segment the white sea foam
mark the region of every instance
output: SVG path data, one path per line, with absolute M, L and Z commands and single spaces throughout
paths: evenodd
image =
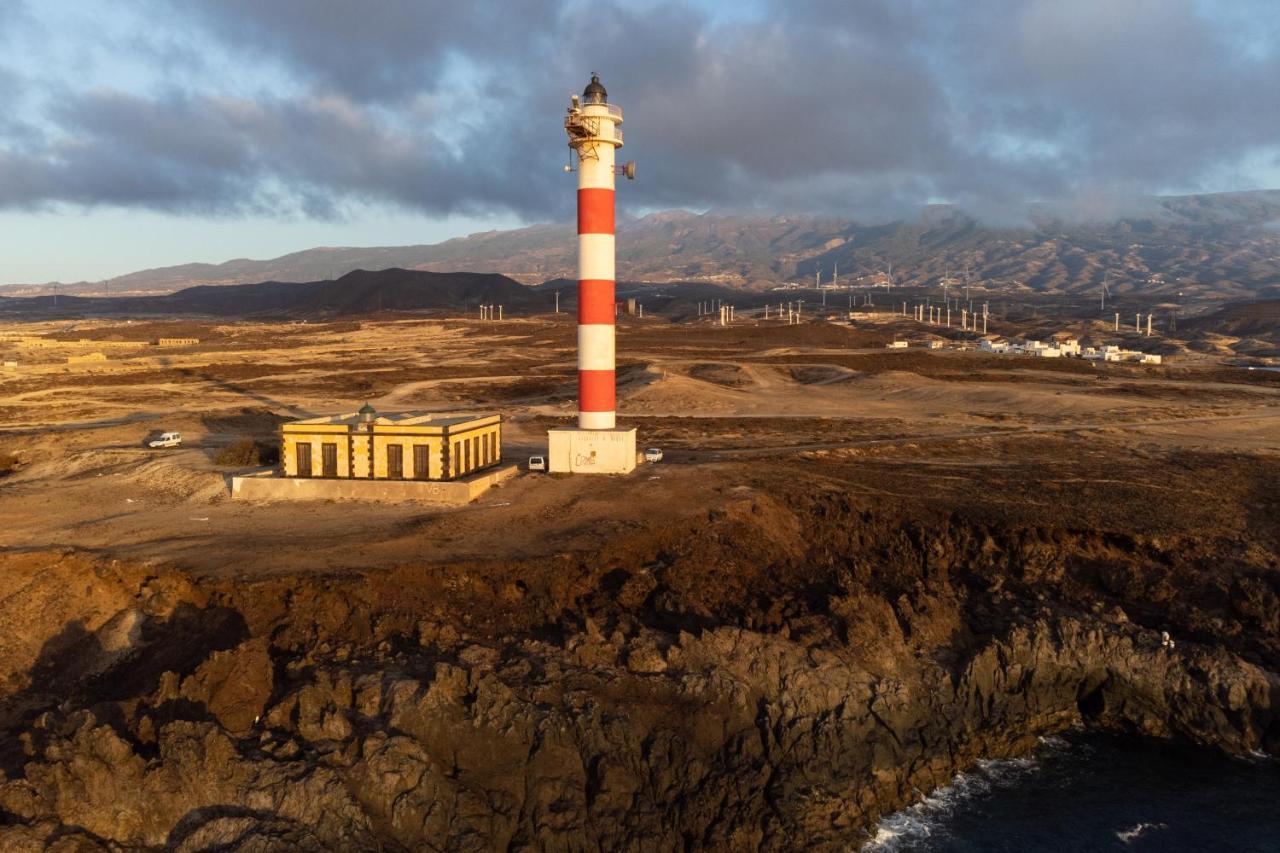
M 1163 830 L 1168 828 L 1167 824 L 1161 823 L 1151 823 L 1141 822 L 1126 830 L 1118 831 L 1114 834 L 1121 842 L 1127 845 L 1136 839 L 1148 832 L 1154 830 Z
M 990 793 L 993 788 L 1009 784 L 1035 771 L 1039 765 L 1033 757 L 1009 759 L 980 759 L 972 771 L 956 775 L 950 783 L 927 794 L 918 802 L 900 811 L 882 818 L 875 828 L 873 837 L 862 846 L 861 853 L 891 853 L 915 849 L 929 838 L 970 801 Z

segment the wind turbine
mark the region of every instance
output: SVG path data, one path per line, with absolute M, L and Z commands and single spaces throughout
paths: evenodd
M 958 280 L 950 275 L 949 263 L 944 266 L 944 275 L 941 281 L 943 293 L 944 304 L 949 306 L 951 304 L 948 297 L 950 287 L 958 285 Z

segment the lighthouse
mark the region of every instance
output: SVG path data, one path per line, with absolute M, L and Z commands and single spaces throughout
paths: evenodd
M 616 426 L 615 178 L 619 173 L 632 180 L 635 175 L 635 163 L 617 166 L 616 151 L 623 146 L 622 109 L 608 101 L 607 91 L 595 73 L 581 95 L 573 95 L 563 122 L 571 152 L 566 171 L 577 171 L 578 324 L 577 329 L 578 406 L 577 427 L 549 430 L 549 467 L 551 471 L 582 473 L 627 473 L 636 466 L 636 432 Z

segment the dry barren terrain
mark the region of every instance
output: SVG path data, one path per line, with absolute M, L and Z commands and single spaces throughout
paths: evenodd
M 999 357 L 963 352 L 886 351 L 883 323 L 864 326 L 742 324 L 731 328 L 639 322 L 620 331 L 620 407 L 624 421 L 638 425 L 642 442 L 666 448 L 669 462 L 620 481 L 522 477 L 460 513 L 410 505 L 246 505 L 229 500 L 227 479 L 239 470 L 214 463 L 218 450 L 246 437 L 269 443 L 285 418 L 352 411 L 367 400 L 382 411 L 497 410 L 506 416 L 506 456 L 516 463 L 545 446 L 545 428 L 571 417 L 575 390 L 573 325 L 553 319 L 487 323 L 426 319 L 302 325 L 172 324 L 123 332 L 196 335 L 202 344 L 175 350 L 124 351 L 105 363 L 69 366 L 55 349 L 8 371 L 0 388 L 0 443 L 18 461 L 0 489 L 9 548 L 79 548 L 171 562 L 206 572 L 337 569 L 396 561 L 543 553 L 595 544 L 616 527 L 692 512 L 714 503 L 714 490 L 841 469 L 854 483 L 889 469 L 931 480 L 939 464 L 969 466 L 966 483 L 996 501 L 983 485 L 1010 467 L 1112 456 L 1126 466 L 1150 459 L 1142 476 L 1156 495 L 1172 454 L 1273 453 L 1279 446 L 1280 376 L 1225 367 L 1193 355 L 1163 367 L 1095 366 L 1082 361 Z M 143 439 L 167 428 L 182 430 L 187 445 L 175 451 L 147 451 Z M 104 322 L 61 337 L 103 337 L 121 327 Z
M 182 323 L 198 346 L 113 351 L 107 362 L 70 366 L 58 346 L 28 351 L 0 378 L 0 664 L 1 670 L 0 840 L 7 849 L 219 849 L 469 849 L 559 847 L 850 849 L 876 820 L 983 756 L 1021 754 L 1041 735 L 1078 723 L 1206 743 L 1231 752 L 1280 749 L 1280 374 L 1229 367 L 1192 350 L 1158 368 L 883 347 L 916 329 L 884 317 L 848 325 L 706 324 L 624 319 L 619 329 L 619 416 L 667 458 L 623 478 L 520 475 L 463 509 L 352 502 L 251 504 L 230 499 L 221 449 L 250 438 L 268 447 L 282 419 L 355 410 L 500 410 L 509 462 L 522 462 L 574 411 L 574 329 L 567 315 L 486 324 L 446 317 L 389 318 L 330 324 Z M 19 330 L 71 339 L 166 335 L 106 320 Z M 178 450 L 145 450 L 147 435 L 175 428 L 187 439 Z M 1159 647 L 1160 630 L 1179 637 L 1176 653 Z

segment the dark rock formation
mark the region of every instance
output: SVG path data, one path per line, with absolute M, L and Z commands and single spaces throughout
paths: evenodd
M 693 529 L 638 533 L 607 553 L 487 566 L 405 567 L 364 576 L 197 583 L 122 569 L 96 575 L 99 599 L 115 603 L 88 631 L 113 650 L 83 670 L 64 672 L 56 690 L 11 690 L 2 708 L 24 754 L 10 758 L 0 793 L 0 845 L 8 849 L 173 850 L 850 849 L 880 815 L 912 801 L 980 758 L 1023 754 L 1043 736 L 1077 723 L 1210 745 L 1229 752 L 1280 751 L 1274 555 L 1215 541 L 1127 540 L 1054 529 L 1009 528 L 948 520 L 883 520 L 827 496 L 790 504 L 755 494 L 727 504 Z M 156 645 L 174 623 L 191 627 L 180 654 Z M 1174 650 L 1159 643 L 1164 626 L 1179 636 Z M 1234 593 L 1216 601 L 1203 592 L 1216 585 Z

